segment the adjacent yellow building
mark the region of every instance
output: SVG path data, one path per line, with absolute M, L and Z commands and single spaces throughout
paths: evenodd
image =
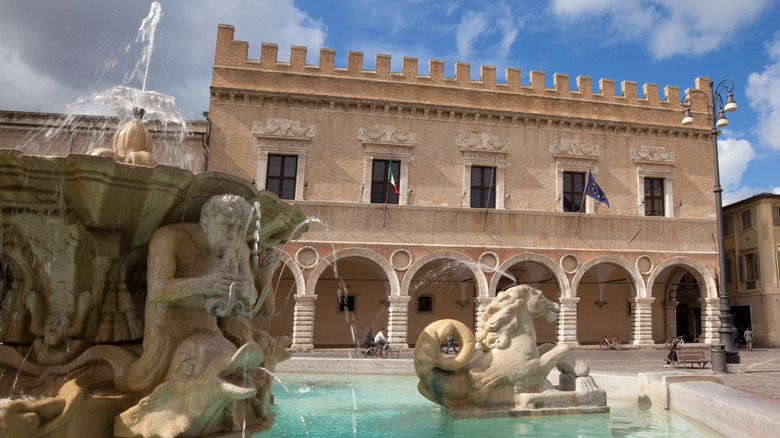
M 780 194 L 762 193 L 724 207 L 724 230 L 727 266 L 729 270 L 727 274 L 728 293 L 734 317 L 734 325 L 742 332 L 749 327 L 754 332 L 755 344 L 762 346 L 780 346 L 780 285 L 777 281 L 780 277 Z

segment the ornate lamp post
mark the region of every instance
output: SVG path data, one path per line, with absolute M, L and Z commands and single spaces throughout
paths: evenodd
M 724 113 L 737 110 L 737 105 L 734 101 L 732 91 L 735 83 L 730 79 L 725 79 L 715 86 L 713 80 L 709 79 L 709 93 L 698 89 L 691 89 L 686 92 L 683 99 L 684 111 L 683 125 L 690 125 L 694 122 L 691 112 L 692 98 L 698 97 L 706 101 L 709 121 L 711 125 L 711 133 L 713 149 L 714 163 L 716 211 L 718 244 L 720 313 L 719 318 L 721 322 L 719 330 L 719 342 L 725 346 L 726 358 L 726 363 L 739 364 L 740 360 L 733 336 L 733 322 L 727 289 L 723 220 L 722 197 L 722 189 L 720 184 L 717 137 L 721 132 L 717 129 L 729 125 Z M 723 91 L 727 93 L 725 105 L 722 95 Z

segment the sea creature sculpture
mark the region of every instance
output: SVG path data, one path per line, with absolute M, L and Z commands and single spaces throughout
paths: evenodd
M 486 407 L 525 408 L 530 404 L 536 407 L 559 407 L 576 406 L 583 397 L 579 390 L 570 397 L 560 398 L 560 389 L 571 390 L 582 387 L 584 392 L 599 392 L 603 397 L 587 394 L 588 404 L 595 398 L 597 404 L 606 405 L 606 395 L 591 382 L 588 364 L 574 358 L 570 346 L 546 344 L 537 348 L 533 319 L 542 316 L 552 323 L 557 317 L 558 305 L 544 297 L 541 291 L 526 285 L 519 285 L 500 292 L 485 309 L 476 336 L 461 322 L 447 319 L 433 322 L 419 335 L 415 350 L 415 370 L 420 380 L 418 387 L 420 393 L 430 400 L 447 407 L 460 408 Z M 441 352 L 441 344 L 448 337 L 456 337 L 462 348 L 455 357 L 445 357 Z M 546 377 L 556 366 L 561 373 L 561 384 L 557 389 Z M 477 341 L 481 344 L 481 356 L 472 362 Z M 547 394 L 540 400 L 539 396 L 528 397 L 523 395 L 537 393 Z M 574 383 L 583 378 L 590 382 L 579 384 Z

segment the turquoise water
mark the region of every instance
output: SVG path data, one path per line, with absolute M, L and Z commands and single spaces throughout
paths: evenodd
M 278 377 L 285 387 L 275 382 L 273 389 L 275 404 L 271 410 L 277 414 L 272 429 L 256 436 L 313 437 L 508 437 L 527 436 L 550 437 L 713 437 L 717 435 L 668 411 L 625 402 L 610 402 L 611 413 L 535 418 L 511 418 L 453 421 L 441 413 L 440 407 L 421 396 L 416 388 L 417 376 L 382 376 L 316 375 L 279 372 Z

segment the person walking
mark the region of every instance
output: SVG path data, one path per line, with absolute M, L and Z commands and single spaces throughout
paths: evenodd
M 752 351 L 753 341 L 753 333 L 749 326 L 743 333 L 743 336 L 749 351 Z
M 448 340 L 448 344 L 445 350 L 445 354 L 447 354 L 451 348 L 453 349 L 454 353 L 458 354 L 458 351 L 454 344 L 454 337 L 448 337 L 447 340 Z
M 669 368 L 670 367 L 670 363 L 675 360 L 675 353 L 677 349 L 678 343 L 678 341 L 676 337 L 672 343 L 670 350 L 665 360 L 665 368 Z

